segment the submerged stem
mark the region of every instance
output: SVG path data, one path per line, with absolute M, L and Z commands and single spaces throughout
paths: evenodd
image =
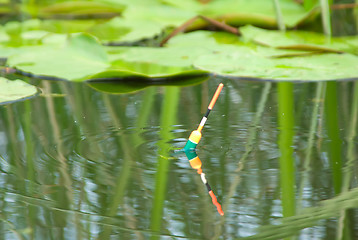
M 277 19 L 277 23 L 278 23 L 279 30 L 283 31 L 287 30 L 286 29 L 282 13 L 281 8 L 279 2 L 279 0 L 272 0 L 274 1 L 274 5 Z
M 328 0 L 320 0 L 321 11 L 321 15 L 322 19 L 323 28 L 325 35 L 330 37 L 331 35 L 331 28 L 330 11 L 329 4 Z

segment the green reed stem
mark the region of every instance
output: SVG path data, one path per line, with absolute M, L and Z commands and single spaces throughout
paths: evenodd
M 317 84 L 314 107 L 312 112 L 310 128 L 309 132 L 308 147 L 307 147 L 305 159 L 304 164 L 304 169 L 308 171 L 310 163 L 313 145 L 314 141 L 314 137 L 317 131 L 317 127 L 319 118 L 318 116 L 319 108 L 321 105 L 321 101 L 323 100 L 323 96 L 325 87 L 325 84 L 322 82 L 317 83 Z
M 144 90 L 144 94 L 143 96 L 142 103 L 137 119 L 136 127 L 138 131 L 138 133 L 145 127 L 147 123 L 154 105 L 155 100 L 155 96 L 157 89 L 157 87 L 149 87 Z M 136 145 L 134 146 L 139 146 L 145 142 L 141 136 L 140 134 L 132 134 L 131 136 L 132 142 Z
M 274 1 L 274 5 L 276 14 L 277 21 L 279 29 L 279 30 L 283 31 L 287 30 L 286 29 L 284 21 L 282 12 L 279 2 L 279 0 L 272 0 Z
M 281 192 L 283 212 L 283 216 L 286 217 L 293 216 L 295 213 L 295 167 L 293 155 L 293 149 L 294 123 L 294 105 L 293 84 L 288 82 L 278 83 L 278 116 L 279 130 L 280 130 L 278 142 L 279 148 L 281 153 L 280 160 L 280 178 Z
M 23 165 L 21 161 L 21 152 L 18 150 L 21 149 L 21 148 L 17 139 L 17 129 L 14 112 L 11 106 L 10 106 L 6 109 L 6 113 L 5 115 L 7 119 L 6 130 L 8 131 L 7 136 L 8 134 L 10 140 L 8 144 L 9 144 L 10 154 L 9 153 L 10 159 L 9 164 L 13 167 L 12 172 L 13 170 L 18 178 L 18 179 L 22 179 L 25 174 L 25 170 Z M 19 182 L 16 182 L 17 189 L 18 189 L 24 192 L 25 190 L 25 186 L 24 186 L 22 181 L 17 181 Z
M 32 126 L 31 115 L 32 109 L 30 101 L 24 102 L 25 107 L 24 118 L 23 116 L 24 122 L 24 133 L 26 145 L 26 153 L 27 175 L 27 180 L 29 181 L 29 185 L 28 194 L 31 196 L 38 194 L 35 190 L 36 175 L 35 172 L 36 166 L 35 166 L 34 147 L 32 135 Z M 35 225 L 37 213 L 35 206 L 27 206 L 27 214 L 28 226 L 33 229 L 35 228 Z M 30 234 L 30 239 L 34 239 L 36 233 L 32 232 Z
M 320 0 L 321 12 L 322 21 L 324 33 L 326 36 L 330 36 L 332 35 L 331 30 L 330 10 L 329 4 L 329 0 Z
M 73 203 L 74 196 L 73 187 L 72 189 L 73 184 L 67 160 L 65 156 L 64 151 L 63 141 L 61 135 L 61 129 L 57 119 L 58 113 L 58 109 L 55 109 L 55 103 L 52 97 L 45 98 L 48 116 L 51 125 L 51 129 L 53 137 L 57 152 L 56 159 L 58 162 L 58 172 L 60 176 L 59 180 L 59 184 L 61 187 L 59 191 L 55 193 L 55 197 L 57 201 L 58 207 L 66 209 L 70 209 Z M 54 214 L 55 223 L 58 228 L 58 232 L 59 237 L 64 236 L 65 228 L 68 222 L 68 215 L 62 212 L 56 211 Z M 46 93 L 51 93 L 51 84 L 47 81 L 43 83 L 43 88 Z
M 310 172 L 310 168 L 312 151 L 314 143 L 315 136 L 317 132 L 317 127 L 319 119 L 319 109 L 322 105 L 322 101 L 324 96 L 325 83 L 321 82 L 317 83 L 315 98 L 315 101 L 312 113 L 310 126 L 309 135 L 306 152 L 305 155 L 304 164 L 302 174 L 301 182 L 299 186 L 299 188 L 300 188 L 298 192 L 300 196 L 299 197 L 299 202 L 301 205 L 302 201 L 303 189 L 308 177 L 308 173 Z
M 173 138 L 173 134 L 171 132 L 172 127 L 176 122 L 178 105 L 179 103 L 180 88 L 176 87 L 166 87 L 166 89 L 163 101 L 161 116 L 161 128 L 160 135 L 161 139 L 158 143 L 159 150 L 158 155 L 158 166 L 157 166 L 155 190 L 153 202 L 153 206 L 151 214 L 151 222 L 150 229 L 155 232 L 159 232 L 161 228 L 162 219 L 164 204 L 166 193 L 167 187 L 168 171 L 170 164 L 170 159 L 169 161 L 170 154 L 171 144 L 167 143 Z M 151 239 L 159 239 L 159 235 L 153 235 Z
M 355 8 L 353 11 L 354 18 L 356 23 L 356 31 L 358 34 L 358 8 Z M 358 0 L 356 0 L 355 3 L 358 4 Z
M 109 206 L 106 212 L 106 216 L 112 217 L 117 215 L 118 209 L 123 203 L 123 200 L 125 195 L 125 191 L 127 187 L 129 182 L 132 165 L 135 160 L 133 154 L 135 151 L 132 146 L 133 146 L 130 142 L 127 136 L 121 133 L 118 137 L 121 144 L 121 149 L 123 153 L 123 163 L 120 172 L 117 176 L 118 176 L 115 183 L 115 188 L 114 188 L 112 197 L 111 197 Z M 117 129 L 124 128 L 120 118 L 116 113 L 108 95 L 104 94 L 103 97 L 104 103 L 114 125 Z M 101 239 L 110 239 L 110 235 L 112 231 L 112 227 L 108 226 L 105 226 L 99 237 Z
M 325 112 L 326 116 L 327 132 L 329 140 L 330 140 L 328 144 L 329 150 L 329 156 L 333 177 L 333 181 L 335 194 L 341 193 L 342 181 L 342 141 L 340 137 L 339 123 L 338 116 L 338 107 L 337 86 L 337 82 L 327 82 L 326 94 L 325 99 Z

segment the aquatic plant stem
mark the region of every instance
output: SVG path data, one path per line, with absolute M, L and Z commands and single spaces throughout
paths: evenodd
M 161 47 L 165 44 L 172 38 L 181 32 L 183 32 L 196 21 L 199 19 L 201 19 L 225 31 L 232 33 L 236 35 L 240 35 L 240 33 L 238 29 L 224 23 L 211 18 L 199 15 L 190 19 L 178 27 L 170 34 L 165 38 L 161 41 L 160 45 Z
M 26 157 L 27 173 L 28 187 L 27 193 L 31 196 L 35 196 L 39 193 L 35 191 L 36 176 L 36 168 L 35 161 L 34 152 L 35 147 L 33 143 L 34 143 L 32 135 L 32 121 L 31 117 L 32 109 L 31 102 L 28 101 L 24 102 L 25 110 L 23 118 L 24 122 L 23 126 L 26 145 Z M 36 207 L 31 205 L 27 207 L 27 216 L 28 226 L 33 229 L 35 228 L 36 216 L 37 214 Z M 31 231 L 31 239 L 34 239 L 35 233 Z
M 67 160 L 65 157 L 63 151 L 64 153 L 63 143 L 61 139 L 61 134 L 58 122 L 56 118 L 56 113 L 54 104 L 53 99 L 52 97 L 47 97 L 46 100 L 46 104 L 53 133 L 54 141 L 56 145 L 57 151 L 57 158 L 59 162 L 59 172 L 62 178 L 63 183 L 62 183 L 66 190 L 66 196 L 68 201 L 72 202 L 73 198 L 72 180 L 70 176 L 68 167 Z M 43 83 L 44 91 L 47 93 L 51 93 L 51 86 L 49 82 L 44 81 Z
M 281 154 L 280 159 L 280 177 L 281 193 L 281 197 L 283 212 L 283 217 L 287 217 L 295 215 L 295 165 L 293 155 L 293 149 L 294 123 L 294 111 L 293 84 L 288 82 L 282 82 L 278 84 L 278 123 L 280 132 L 279 135 L 278 143 Z
M 59 125 L 56 116 L 55 104 L 52 96 L 45 98 L 48 115 L 50 123 L 52 128 L 53 140 L 55 144 L 56 148 L 56 158 L 58 162 L 59 182 L 59 186 L 61 186 L 61 190 L 56 193 L 58 198 L 57 207 L 65 209 L 71 209 L 73 205 L 74 198 L 73 183 L 70 172 L 70 169 L 68 165 L 67 158 L 65 157 L 64 150 L 63 141 L 61 137 L 61 133 Z M 64 231 L 67 224 L 67 215 L 62 212 L 58 211 L 54 213 L 54 220 L 55 218 L 59 227 L 59 236 L 64 236 Z M 43 85 L 44 91 L 47 93 L 51 93 L 51 86 L 49 82 L 45 81 L 44 80 Z
M 303 169 L 301 173 L 301 181 L 300 183 L 298 192 L 299 196 L 298 205 L 299 203 L 302 207 L 302 201 L 303 189 L 308 177 L 308 173 L 310 172 L 310 168 L 312 151 L 314 143 L 314 137 L 317 132 L 317 127 L 319 119 L 319 108 L 322 107 L 322 102 L 324 95 L 325 84 L 322 82 L 320 82 L 316 84 L 316 90 L 314 102 L 314 106 L 312 112 L 311 120 L 310 125 L 309 136 L 307 144 L 307 148 L 305 153 L 305 157 L 303 167 Z
M 282 205 L 283 217 L 287 217 L 295 215 L 295 195 L 294 188 L 295 184 L 294 180 L 295 178 L 293 152 L 292 146 L 293 144 L 293 129 L 294 125 L 293 118 L 293 110 L 294 106 L 293 97 L 293 87 L 292 83 L 278 83 L 278 100 L 279 128 L 280 130 L 278 143 L 280 150 L 281 154 L 280 159 L 280 175 L 281 197 Z M 275 9 L 279 28 L 281 31 L 285 31 L 285 26 L 282 15 L 281 9 L 278 0 L 274 0 Z
M 21 161 L 21 157 L 20 152 L 17 150 L 20 149 L 19 143 L 17 140 L 17 136 L 16 123 L 14 114 L 13 110 L 11 106 L 9 106 L 6 110 L 7 125 L 6 130 L 9 132 L 6 134 L 10 136 L 9 148 L 11 153 L 11 158 L 10 164 L 16 166 L 15 171 L 16 176 L 20 178 L 20 179 L 24 177 L 25 175 L 25 170 Z M 18 184 L 17 184 L 19 188 L 23 188 L 22 191 L 24 191 L 24 186 L 20 186 L 19 182 Z
M 357 8 L 353 10 L 353 12 L 355 19 L 356 27 L 356 31 L 358 34 L 358 8 Z M 358 0 L 357 0 L 355 2 L 358 6 Z
M 320 0 L 321 12 L 322 23 L 323 25 L 324 34 L 329 37 L 332 35 L 331 32 L 331 24 L 330 15 L 329 0 Z
M 286 29 L 284 21 L 282 11 L 280 7 L 279 0 L 273 0 L 275 8 L 276 16 L 279 30 L 283 31 L 287 30 Z
M 165 93 L 162 106 L 161 119 L 161 128 L 160 133 L 161 139 L 158 143 L 159 150 L 158 151 L 158 162 L 156 174 L 155 179 L 155 191 L 153 201 L 153 207 L 151 213 L 151 220 L 150 229 L 154 232 L 159 232 L 161 228 L 162 218 L 167 185 L 168 171 L 170 164 L 169 159 L 171 146 L 168 141 L 173 138 L 171 131 L 173 125 L 175 125 L 177 115 L 177 111 L 179 103 L 180 88 L 176 87 L 168 87 L 165 89 Z M 151 239 L 159 239 L 159 237 L 153 235 Z
M 116 215 L 119 207 L 123 204 L 123 199 L 125 195 L 125 191 L 127 187 L 130 178 L 131 168 L 134 161 L 133 153 L 135 152 L 127 136 L 121 133 L 118 137 L 121 144 L 122 151 L 124 156 L 122 166 L 120 172 L 117 176 L 116 183 L 115 181 L 115 186 L 111 200 L 106 212 L 106 216 L 112 217 Z M 124 127 L 120 120 L 113 107 L 108 95 L 103 95 L 104 103 L 109 114 L 116 129 L 120 129 Z M 112 228 L 105 226 L 103 232 L 100 234 L 99 239 L 109 239 L 111 234 Z
M 328 143 L 328 149 L 329 147 L 328 153 L 333 180 L 334 190 L 335 194 L 339 194 L 341 192 L 342 182 L 342 140 L 340 137 L 340 131 L 338 113 L 338 105 L 337 86 L 337 82 L 327 82 L 326 85 L 325 108 L 325 116 L 327 127 L 327 134 L 330 141 Z
M 144 92 L 141 106 L 139 112 L 136 125 L 137 127 L 138 134 L 132 134 L 131 137 L 132 141 L 135 145 L 137 147 L 145 143 L 145 141 L 141 135 L 140 132 L 145 128 L 148 123 L 148 120 L 152 112 L 155 101 L 155 96 L 157 91 L 157 87 L 149 87 L 144 90 Z

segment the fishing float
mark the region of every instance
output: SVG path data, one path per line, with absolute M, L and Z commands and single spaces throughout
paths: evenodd
M 197 129 L 193 131 L 192 132 L 190 135 L 188 140 L 183 150 L 186 151 L 190 151 L 195 150 L 196 147 L 200 141 L 202 136 L 201 131 L 203 128 L 209 115 L 215 104 L 217 100 L 224 85 L 221 83 L 220 83 L 216 90 L 212 99 L 209 105 L 206 113 L 202 119 Z
M 215 92 L 209 105 L 206 113 L 202 119 L 197 129 L 192 131 L 186 144 L 183 149 L 189 161 L 190 165 L 193 169 L 197 170 L 197 172 L 200 176 L 202 181 L 207 188 L 209 194 L 212 200 L 212 203 L 216 206 L 218 213 L 223 217 L 224 213 L 221 206 L 218 202 L 217 199 L 202 170 L 202 163 L 195 150 L 197 145 L 200 141 L 202 136 L 201 132 L 206 122 L 208 117 L 216 102 L 224 85 L 220 83 Z

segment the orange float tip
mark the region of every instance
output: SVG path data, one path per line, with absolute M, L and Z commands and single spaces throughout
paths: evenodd
M 217 199 L 212 190 L 210 192 L 209 190 L 209 195 L 210 195 L 212 199 L 212 203 L 216 206 L 218 212 L 222 217 L 224 214 L 224 213 L 221 206 L 217 201 Z
M 214 106 L 217 100 L 224 85 L 221 83 L 220 83 L 210 103 L 208 109 L 210 109 L 211 110 Z

